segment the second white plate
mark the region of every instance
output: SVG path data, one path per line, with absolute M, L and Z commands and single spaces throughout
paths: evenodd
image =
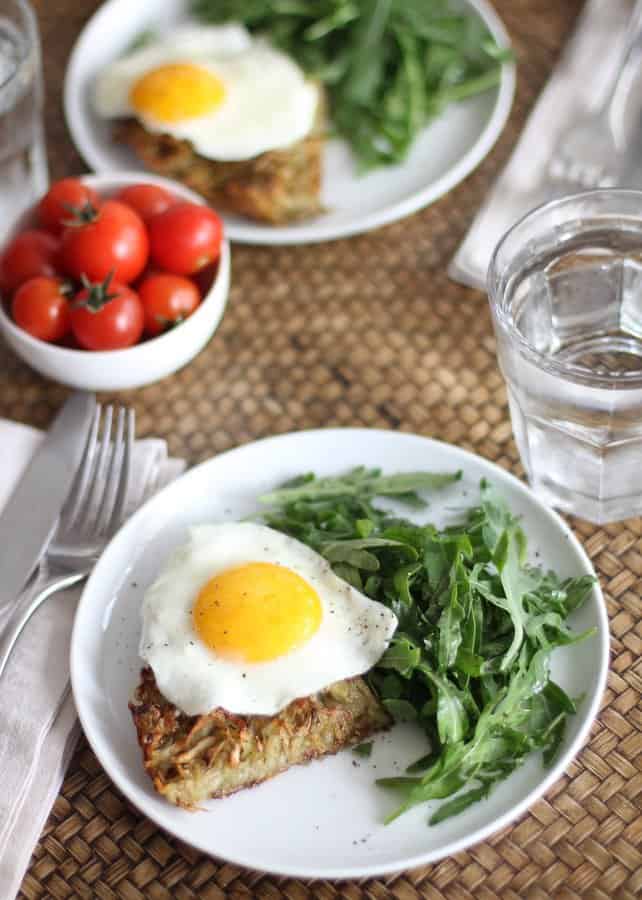
M 417 436 L 377 430 L 347 429 L 303 432 L 263 440 L 220 455 L 187 473 L 148 502 L 112 540 L 89 580 L 79 606 L 72 639 L 71 670 L 74 696 L 84 731 L 104 769 L 130 801 L 165 830 L 202 851 L 242 866 L 300 878 L 357 878 L 377 875 L 435 861 L 476 843 L 521 815 L 561 774 L 586 740 L 604 689 L 608 662 L 608 623 L 599 586 L 570 622 L 579 631 L 595 626 L 597 635 L 578 645 L 556 650 L 552 662 L 553 677 L 571 696 L 585 695 L 576 715 L 570 717 L 561 753 L 553 769 L 543 769 L 540 756 L 535 754 L 482 802 L 432 828 L 426 823 L 434 804 L 418 807 L 385 827 L 382 822 L 395 805 L 395 797 L 375 785 L 376 777 L 403 773 L 404 767 L 428 751 L 423 733 L 413 725 L 400 725 L 376 739 L 373 755 L 364 761 L 348 751 L 291 770 L 255 788 L 205 805 L 205 811 L 194 813 L 176 808 L 155 793 L 143 767 L 127 703 L 139 678 L 140 607 L 142 596 L 174 546 L 184 541 L 188 525 L 208 521 L 236 520 L 257 511 L 257 496 L 304 470 L 333 475 L 359 464 L 380 467 L 387 472 L 421 470 L 464 471 L 464 480 L 437 494 L 424 517 L 441 524 L 455 509 L 475 504 L 482 476 L 494 483 L 523 522 L 531 553 L 539 552 L 538 562 L 566 576 L 593 573 L 590 561 L 568 527 L 520 482 L 498 467 L 461 449 Z
M 335 239 L 367 231 L 415 212 L 436 200 L 464 179 L 489 152 L 503 128 L 511 108 L 515 83 L 514 65 L 504 64 L 499 86 L 450 108 L 421 133 L 404 163 L 359 176 L 346 143 L 338 140 L 328 142 L 325 150 L 322 201 L 328 212 L 313 219 L 285 226 L 256 223 L 233 215 L 224 215 L 227 237 L 234 241 L 257 244 L 298 244 Z M 66 119 L 73 141 L 88 165 L 100 173 L 141 167 L 129 149 L 113 141 L 110 123 L 96 116 L 90 104 L 91 87 L 99 70 L 123 53 L 135 37 L 150 27 L 164 28 L 186 17 L 187 0 L 147 0 L 143 3 L 133 3 L 129 0 L 107 0 L 89 21 L 79 36 L 69 61 L 65 79 L 64 102 Z M 487 0 L 460 0 L 483 20 L 500 45 L 508 46 L 508 37 L 502 23 Z

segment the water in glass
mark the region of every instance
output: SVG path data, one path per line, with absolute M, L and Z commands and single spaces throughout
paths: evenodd
M 640 219 L 578 219 L 563 224 L 558 216 L 549 236 L 533 233 L 519 249 L 499 297 L 492 300 L 500 363 L 506 380 L 513 428 L 520 455 L 534 490 L 553 505 L 598 523 L 642 514 L 642 193 L 638 197 Z
M 35 20 L 32 12 L 24 0 L 0 0 L 0 237 L 8 230 L 18 214 L 31 204 L 46 190 L 48 178 L 41 117 L 42 111 L 42 91 L 40 53 Z

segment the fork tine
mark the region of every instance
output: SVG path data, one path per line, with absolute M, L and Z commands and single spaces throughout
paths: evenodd
M 119 525 L 123 517 L 131 475 L 133 447 L 135 438 L 135 413 L 133 409 L 128 409 L 126 419 L 126 430 L 118 488 L 110 521 L 107 529 L 109 533 L 113 533 Z
M 100 404 L 97 404 L 88 434 L 81 464 L 73 482 L 72 487 L 61 512 L 58 528 L 60 532 L 68 531 L 74 524 L 79 512 L 85 501 L 90 481 L 90 477 L 98 435 L 98 431 L 102 408 Z
M 103 497 L 95 518 L 93 530 L 97 536 L 104 536 L 114 504 L 117 493 L 120 477 L 120 469 L 122 465 L 125 423 L 125 411 L 124 407 L 119 407 L 117 417 L 116 430 L 111 451 L 108 469 L 105 476 Z
M 105 487 L 105 471 L 110 450 L 113 413 L 113 408 L 110 404 L 105 410 L 105 414 L 102 423 L 102 432 L 100 444 L 91 476 L 92 483 L 82 511 L 79 516 L 78 525 L 88 536 L 93 534 L 96 518 L 95 510 L 100 508 L 101 501 Z

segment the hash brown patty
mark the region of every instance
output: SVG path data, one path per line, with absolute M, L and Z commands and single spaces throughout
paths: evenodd
M 315 695 L 295 700 L 276 716 L 239 716 L 218 708 L 205 715 L 189 716 L 182 713 L 159 692 L 152 669 L 146 666 L 141 673 L 141 681 L 129 706 L 134 720 L 145 768 L 157 792 L 176 805 L 192 809 L 207 799 L 219 798 L 269 779 L 294 765 L 337 752 L 391 726 L 392 719 L 362 677 L 357 677 L 339 681 Z
M 116 127 L 115 140 L 128 145 L 148 169 L 165 177 L 179 181 L 200 194 L 216 208 L 260 221 L 277 225 L 311 217 L 322 211 L 320 196 L 324 137 L 320 127 L 315 127 L 308 136 L 286 148 L 268 151 L 247 160 L 228 162 L 209 160 L 197 154 L 188 141 L 178 139 L 166 134 L 151 134 L 136 119 L 126 119 Z

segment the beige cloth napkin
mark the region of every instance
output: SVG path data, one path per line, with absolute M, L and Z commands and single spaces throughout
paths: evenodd
M 552 185 L 545 175 L 554 149 L 563 131 L 588 111 L 598 108 L 612 84 L 623 48 L 624 35 L 632 10 L 632 0 L 587 0 L 573 33 L 552 75 L 540 96 L 507 165 L 494 184 L 449 267 L 450 277 L 467 285 L 484 290 L 486 285 L 486 274 L 493 250 L 502 235 L 529 210 L 564 192 L 563 188 Z
M 3 776 L 0 797 L 0 900 L 13 900 L 19 889 L 33 850 L 58 793 L 72 752 L 79 736 L 79 727 L 69 685 L 69 647 L 72 624 L 80 589 L 73 589 L 51 597 L 33 617 L 19 641 L 0 681 L 0 772 Z M 127 502 L 127 513 L 131 513 L 149 496 L 184 470 L 184 461 L 168 458 L 165 441 L 150 439 L 138 441 L 134 448 L 132 485 Z M 39 431 L 0 419 L 0 511 L 42 437 Z

